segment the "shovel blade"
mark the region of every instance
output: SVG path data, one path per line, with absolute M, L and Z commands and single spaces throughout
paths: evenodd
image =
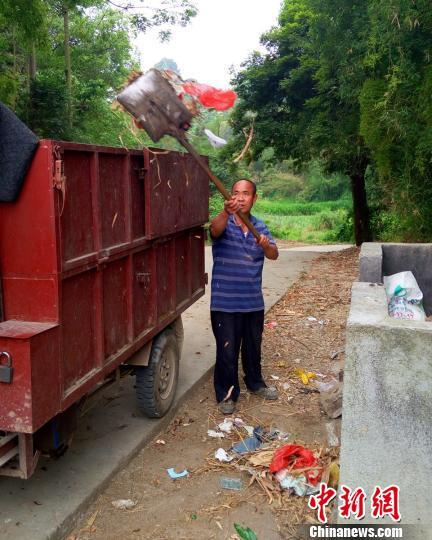
M 185 123 L 190 123 L 193 116 L 178 97 L 171 85 L 157 69 L 152 69 L 137 78 L 130 84 L 117 96 L 117 100 L 142 126 L 153 141 L 157 142 L 165 135 L 173 134 L 173 130 L 181 129 Z

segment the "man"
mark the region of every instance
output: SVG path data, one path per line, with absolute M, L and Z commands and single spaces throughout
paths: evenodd
M 224 208 L 211 222 L 210 231 L 213 242 L 213 269 L 211 289 L 211 320 L 217 348 L 214 381 L 215 392 L 220 411 L 224 414 L 233 414 L 240 392 L 238 373 L 238 357 L 241 348 L 241 353 L 245 384 L 249 391 L 266 399 L 278 399 L 276 388 L 266 386 L 261 373 L 261 346 L 264 318 L 264 304 L 262 290 L 262 272 L 264 257 L 274 260 L 278 258 L 278 249 L 265 224 L 249 213 L 257 198 L 256 185 L 250 180 L 242 179 L 235 182 L 231 190 L 232 198 L 224 203 Z M 247 215 L 260 234 L 259 242 L 235 213 L 240 210 Z

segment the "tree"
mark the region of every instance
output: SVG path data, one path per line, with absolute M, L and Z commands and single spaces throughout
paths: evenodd
M 123 1 L 95 0 L 5 0 L 0 3 L 0 66 L 0 99 L 10 106 L 39 136 L 111 144 L 138 144 L 145 139 L 143 134 L 137 135 L 131 127 L 129 118 L 119 111 L 113 111 L 109 105 L 132 69 L 140 69 L 130 40 L 136 33 L 156 26 L 165 32 L 174 24 L 186 25 L 197 12 L 188 0 L 168 0 L 160 7 L 154 9 L 138 0 L 136 7 Z
M 279 159 L 293 157 L 302 162 L 319 157 L 328 172 L 340 171 L 351 178 L 354 213 L 355 240 L 357 244 L 371 239 L 365 184 L 365 173 L 369 158 L 359 130 L 360 120 L 359 96 L 364 78 L 361 50 L 365 45 L 363 33 L 367 13 L 364 2 L 337 0 L 331 4 L 323 0 L 286 0 L 279 17 L 279 25 L 261 38 L 268 51 L 264 56 L 254 52 L 233 81 L 242 101 L 234 116 L 234 124 L 237 134 L 248 123 L 244 121 L 245 111 L 252 110 L 258 113 L 255 123 L 255 136 L 252 151 L 256 156 L 267 146 L 273 147 Z

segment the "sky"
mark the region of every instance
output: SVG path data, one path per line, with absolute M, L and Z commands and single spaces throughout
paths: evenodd
M 223 88 L 228 88 L 230 79 L 230 66 L 238 67 L 254 50 L 263 50 L 259 42 L 260 35 L 276 24 L 282 0 L 194 0 L 199 10 L 198 14 L 186 28 L 173 27 L 171 40 L 166 43 L 159 43 L 156 30 L 140 36 L 135 43 L 140 57 L 142 70 L 147 70 L 164 57 L 175 60 L 183 78 L 193 78 L 200 82 Z

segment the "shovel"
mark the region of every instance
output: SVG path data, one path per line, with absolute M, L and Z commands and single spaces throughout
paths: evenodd
M 178 97 L 170 83 L 156 69 L 152 69 L 141 75 L 130 84 L 117 96 L 117 100 L 140 124 L 154 142 L 158 142 L 163 136 L 169 135 L 175 138 L 191 155 L 212 181 L 225 200 L 229 200 L 232 196 L 209 168 L 206 163 L 188 140 L 185 129 L 190 126 L 193 115 Z M 260 235 L 247 216 L 242 211 L 237 211 L 237 215 L 245 224 L 258 241 Z

